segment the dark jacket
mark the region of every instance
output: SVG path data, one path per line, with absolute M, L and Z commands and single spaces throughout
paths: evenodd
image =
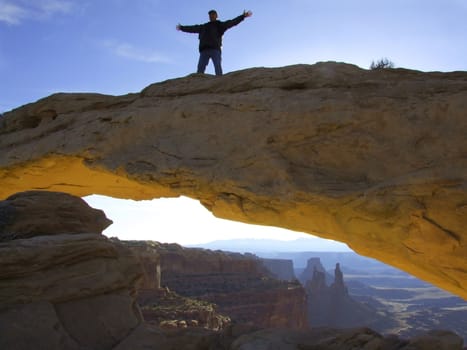
M 223 22 L 218 20 L 199 25 L 184 26 L 180 26 L 180 28 L 183 32 L 194 33 L 199 33 L 199 50 L 200 52 L 207 49 L 221 49 L 222 43 L 222 37 L 226 30 L 238 24 L 244 20 L 245 16 L 243 14 L 233 19 L 229 20 Z

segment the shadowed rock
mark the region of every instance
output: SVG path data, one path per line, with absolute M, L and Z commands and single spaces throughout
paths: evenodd
M 200 328 L 194 329 L 167 331 L 152 327 L 143 321 L 138 307 L 135 303 L 135 291 L 143 280 L 141 261 L 146 266 L 153 266 L 159 257 L 149 258 L 146 254 L 149 250 L 143 250 L 143 260 L 138 260 L 128 248 L 97 233 L 59 234 L 47 235 L 42 230 L 40 235 L 25 239 L 18 238 L 0 243 L 0 349 L 28 350 L 32 348 L 56 350 L 66 349 L 73 350 L 98 349 L 107 350 L 153 350 L 176 349 L 180 350 L 211 349 L 222 350 L 273 349 L 344 350 L 357 348 L 399 350 L 423 350 L 432 349 L 461 350 L 463 340 L 449 331 L 433 331 L 410 340 L 401 340 L 395 337 L 385 337 L 368 329 L 341 330 L 323 329 L 300 331 L 279 329 L 269 330 L 258 330 L 257 326 L 234 325 L 219 333 Z M 146 274 L 145 287 L 157 286 L 159 276 Z M 46 193 L 32 198 L 48 198 Z M 80 204 L 80 198 L 74 198 Z
M 293 269 L 293 260 L 280 259 L 262 258 L 261 259 L 262 264 L 273 274 L 275 278 L 286 281 L 290 281 L 297 280 Z
M 62 191 L 82 196 L 94 193 L 121 198 L 145 199 L 185 195 L 197 199 L 218 217 L 256 224 L 278 226 L 344 242 L 358 253 L 376 258 L 467 298 L 467 190 L 467 117 L 467 72 L 426 73 L 401 69 L 367 71 L 351 65 L 328 62 L 271 69 L 259 68 L 230 73 L 222 77 L 195 75 L 151 85 L 139 93 L 116 97 L 96 94 L 57 94 L 7 113 L 0 120 L 0 197 L 5 198 L 16 192 L 34 189 Z
M 253 324 L 259 327 L 281 327 L 303 329 L 307 327 L 306 304 L 305 290 L 298 282 L 277 280 L 263 264 L 262 260 L 251 254 L 243 254 L 184 247 L 177 244 L 164 244 L 156 242 L 134 242 L 128 241 L 124 243 L 138 255 L 152 251 L 160 257 L 161 279 L 161 286 L 166 287 L 182 296 L 200 300 L 217 305 L 218 312 L 231 318 L 233 322 Z M 159 292 L 154 293 L 154 298 L 151 298 L 151 291 L 140 291 L 139 301 L 143 309 L 143 314 L 150 314 L 151 305 L 160 294 Z
M 41 192 L 28 192 L 13 196 L 5 201 L 0 201 L 0 213 L 4 213 L 1 229 L 3 239 L 0 243 L 0 349 L 28 350 L 32 348 L 56 350 L 111 349 L 142 323 L 142 318 L 135 300 L 135 291 L 142 276 L 141 266 L 130 250 L 108 239 L 100 233 L 110 222 L 101 211 L 90 208 L 82 199 L 65 194 Z
M 99 234 L 113 222 L 107 219 L 103 211 L 92 208 L 83 200 L 74 196 L 65 193 L 38 191 L 28 191 L 13 195 L 5 200 L 0 202 L 0 241 L 29 238 L 42 235 L 92 233 Z

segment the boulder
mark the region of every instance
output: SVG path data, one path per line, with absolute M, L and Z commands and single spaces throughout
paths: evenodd
M 107 219 L 103 211 L 92 208 L 83 200 L 74 196 L 64 193 L 40 191 L 27 191 L 10 196 L 5 200 L 0 202 L 0 242 L 16 239 L 27 238 L 42 235 L 90 233 L 99 234 L 113 222 Z

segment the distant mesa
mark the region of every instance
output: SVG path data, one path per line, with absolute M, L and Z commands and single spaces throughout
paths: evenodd
M 274 252 L 283 252 L 288 251 L 303 252 L 304 250 L 323 251 L 353 251 L 342 243 L 330 240 L 326 240 L 321 238 L 309 235 L 309 237 L 285 241 L 270 239 L 255 239 L 249 238 L 223 239 L 217 240 L 202 244 L 188 245 L 190 247 L 201 247 L 213 250 L 220 250 L 240 252 L 265 252 L 269 253 Z
M 329 285 L 333 279 L 333 276 L 326 272 L 325 268 L 321 263 L 321 259 L 317 257 L 313 257 L 308 259 L 306 267 L 300 275 L 299 278 L 300 282 L 304 285 L 306 285 L 308 281 L 316 281 L 320 280 L 324 285 Z
M 29 190 L 46 190 L 64 192 L 79 196 L 98 194 L 120 198 L 143 199 L 185 196 L 198 200 L 216 216 L 247 223 L 282 227 L 347 243 L 354 251 L 395 266 L 467 299 L 467 160 L 464 153 L 467 148 L 467 72 L 422 72 L 402 69 L 366 70 L 345 63 L 323 62 L 312 65 L 300 65 L 278 68 L 256 68 L 230 73 L 220 78 L 201 75 L 192 75 L 151 85 L 140 92 L 121 96 L 108 96 L 99 94 L 59 93 L 8 112 L 0 120 L 0 198 L 5 199 L 18 192 Z
M 260 259 L 261 263 L 265 266 L 267 270 L 271 272 L 273 276 L 277 279 L 285 281 L 293 281 L 297 279 L 294 272 L 293 260 L 277 259 L 262 258 Z
M 318 258 L 313 258 L 309 260 L 308 267 L 313 267 L 313 277 L 305 282 L 305 286 L 307 294 L 308 311 L 310 326 L 317 327 L 323 326 L 341 328 L 349 328 L 359 326 L 366 326 L 379 331 L 385 331 L 397 326 L 396 322 L 393 318 L 383 316 L 375 309 L 370 306 L 357 301 L 349 295 L 339 263 L 336 263 L 333 282 L 329 285 L 326 281 L 326 274 Z

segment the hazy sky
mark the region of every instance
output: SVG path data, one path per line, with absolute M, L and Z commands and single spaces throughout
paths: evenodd
M 176 24 L 199 24 L 208 21 L 207 10 L 216 9 L 221 20 L 231 19 L 242 13 L 244 9 L 253 11 L 253 16 L 227 32 L 224 37 L 223 58 L 224 72 L 259 66 L 273 67 L 301 63 L 312 64 L 319 61 L 341 61 L 368 68 L 372 61 L 387 57 L 399 67 L 428 71 L 467 70 L 467 0 L 306 0 L 208 1 L 180 0 L 176 1 L 148 0 L 0 0 L 0 113 L 57 92 L 95 92 L 116 95 L 139 91 L 151 83 L 187 75 L 195 71 L 198 58 L 196 35 L 175 31 Z M 134 209 L 156 217 L 161 204 L 120 202 L 94 198 L 115 222 L 111 230 L 118 231 L 132 230 L 131 224 L 121 223 L 114 213 L 127 218 Z M 159 231 L 153 238 L 163 237 L 164 228 L 149 219 L 152 224 L 148 232 Z M 197 219 L 204 214 L 194 216 L 196 224 L 211 232 L 227 230 L 217 226 L 210 231 L 206 223 Z M 174 209 L 188 208 L 188 212 L 196 211 L 189 200 L 181 200 Z M 143 218 L 133 223 L 133 229 L 140 228 Z M 184 241 L 192 243 L 194 238 L 185 236 Z M 197 239 L 202 240 L 202 230 L 198 230 Z M 206 73 L 214 72 L 210 63 Z M 249 231 L 236 227 L 232 231 Z M 173 205 L 165 204 L 166 209 Z
M 205 208 L 196 201 L 185 197 L 147 201 L 134 201 L 120 200 L 99 196 L 91 196 L 84 199 L 93 207 L 103 209 L 108 217 L 115 222 L 104 233 L 108 236 L 116 236 L 122 239 L 145 239 L 167 242 L 176 242 L 182 244 L 192 244 L 205 243 L 222 239 L 247 238 L 289 240 L 301 238 L 309 238 L 309 245 L 303 250 L 318 251 L 331 248 L 336 251 L 349 251 L 348 245 L 327 240 L 316 240 L 310 235 L 273 227 L 250 225 L 216 218 Z

